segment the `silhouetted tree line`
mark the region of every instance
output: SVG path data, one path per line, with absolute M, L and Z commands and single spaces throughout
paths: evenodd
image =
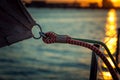
M 26 3 L 26 6 L 29 7 L 40 7 L 38 8 L 42 7 L 53 8 L 100 8 L 98 5 L 98 3 L 91 3 L 90 2 L 89 7 L 81 7 L 81 4 L 76 2 L 70 4 L 68 3 L 48 3 L 45 1 L 34 1 L 34 0 L 30 3 Z M 109 0 L 102 0 L 102 6 L 103 4 L 102 8 L 106 9 L 110 8 L 114 8 L 114 7 L 113 3 Z

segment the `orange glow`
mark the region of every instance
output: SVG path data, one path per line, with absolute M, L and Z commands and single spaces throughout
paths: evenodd
M 104 41 L 109 49 L 112 55 L 115 53 L 117 44 L 116 45 L 117 41 L 117 30 L 116 32 L 117 26 L 116 22 L 117 20 L 116 15 L 116 11 L 113 9 L 111 9 L 108 14 L 107 21 L 105 28 L 106 34 L 105 32 L 106 36 L 104 40 Z M 112 80 L 112 77 L 110 73 L 108 72 L 102 72 L 103 79 L 108 80 Z M 111 57 L 107 57 L 108 61 L 109 61 L 113 68 L 115 68 L 115 66 L 110 58 Z M 104 68 L 107 68 L 105 64 L 103 62 L 102 65 Z M 104 51 L 105 54 L 108 54 L 106 53 L 108 52 Z
M 105 26 L 106 32 L 106 36 L 104 40 L 104 41 L 108 47 L 111 53 L 114 54 L 116 49 L 116 47 L 117 43 L 116 45 L 117 39 L 117 30 L 116 32 L 117 26 L 116 22 L 117 18 L 116 20 L 116 14 L 115 9 L 114 11 L 113 9 L 109 11 L 107 21 L 106 28 Z M 105 53 L 106 53 L 106 52 L 105 51 Z
M 84 7 L 85 6 L 89 6 L 89 3 L 98 3 L 98 6 L 101 7 L 102 7 L 102 0 L 76 0 L 82 4 L 80 5 Z
M 89 6 L 89 3 L 98 3 L 98 7 L 99 5 L 101 8 L 102 4 L 102 0 L 46 0 L 46 2 L 51 3 L 71 3 L 76 2 L 81 4 L 81 6 L 86 7 L 84 6 Z
M 83 7 L 88 7 L 90 3 L 97 3 L 99 7 L 102 7 L 102 0 L 21 0 L 27 3 L 31 3 L 33 1 L 44 1 L 48 3 L 74 3 L 75 2 L 79 4 Z M 120 7 L 120 0 L 110 0 L 113 4 L 115 7 Z
M 120 7 L 120 0 L 111 0 L 113 3 L 115 7 Z
M 116 2 L 120 0 L 111 0 L 112 2 Z
M 111 76 L 110 72 L 102 72 L 103 78 L 105 80 L 112 80 L 112 76 Z
M 113 68 L 115 68 L 115 66 L 112 61 L 109 57 L 107 57 L 108 61 L 109 61 Z M 108 68 L 107 67 L 104 63 L 102 64 L 104 68 Z

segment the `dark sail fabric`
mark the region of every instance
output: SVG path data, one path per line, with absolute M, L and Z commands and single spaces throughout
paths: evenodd
M 5 45 L 10 45 L 16 42 L 26 39 L 31 38 L 33 36 L 31 30 L 32 28 L 35 24 L 35 22 L 27 11 L 26 9 L 20 0 L 0 0 L 0 47 L 7 46 Z

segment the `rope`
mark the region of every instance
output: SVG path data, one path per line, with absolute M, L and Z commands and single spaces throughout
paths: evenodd
M 100 41 L 93 40 L 83 39 L 73 38 L 73 39 L 82 41 L 92 43 L 97 44 L 95 43 L 99 44 L 104 47 L 104 48 L 107 52 L 110 58 L 115 66 L 115 68 L 119 73 L 120 75 L 120 70 L 118 66 L 117 65 L 117 64 L 114 59 L 110 51 L 106 45 L 106 44 Z
M 99 49 L 92 45 L 85 42 L 83 42 L 79 40 L 75 40 L 72 38 L 66 35 L 58 35 L 52 32 L 45 33 L 45 35 L 47 36 L 42 38 L 44 42 L 48 44 L 57 43 L 66 43 L 74 45 L 86 47 L 86 48 L 90 49 L 96 53 L 96 55 L 97 55 L 101 58 L 108 68 L 114 80 L 119 80 L 117 74 L 107 59 L 101 51 L 99 51 Z

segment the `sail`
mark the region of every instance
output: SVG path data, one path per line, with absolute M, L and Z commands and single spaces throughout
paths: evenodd
M 7 46 L 5 45 L 10 45 L 16 42 L 26 39 L 31 38 L 33 36 L 31 30 L 32 28 L 35 24 L 35 22 L 30 15 L 20 0 L 0 0 L 0 47 Z

